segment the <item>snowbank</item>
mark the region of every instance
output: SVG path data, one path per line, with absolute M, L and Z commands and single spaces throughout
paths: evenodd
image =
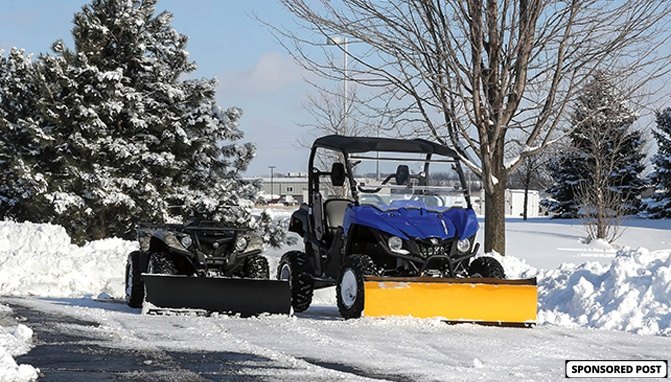
M 555 270 L 548 271 L 540 276 L 539 295 L 539 322 L 560 325 L 577 325 L 587 327 L 620 330 L 641 334 L 671 335 L 671 250 L 651 252 L 644 248 L 619 250 L 612 262 L 605 266 L 598 263 L 588 262 L 578 266 L 564 265 Z
M 118 239 L 108 239 L 92 242 L 80 247 L 72 244 L 63 227 L 47 224 L 19 223 L 2 221 L 0 225 L 0 295 L 22 296 L 31 295 L 49 297 L 71 297 L 96 296 L 103 293 L 116 297 L 124 297 L 124 282 L 125 262 L 127 254 L 138 247 L 137 243 Z
M 0 326 L 0 381 L 7 382 L 13 382 L 34 381 L 37 379 L 39 370 L 29 365 L 18 365 L 13 357 L 27 353 L 30 349 L 31 342 L 33 333 L 31 329 L 22 324 L 7 326 Z M 6 317 L 11 315 L 11 309 L 3 305 L 0 305 L 0 317 Z

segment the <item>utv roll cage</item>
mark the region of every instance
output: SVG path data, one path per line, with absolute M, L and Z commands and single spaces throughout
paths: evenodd
M 467 184 L 457 151 L 450 148 L 424 139 L 415 139 L 411 140 L 388 138 L 360 137 L 353 137 L 337 135 L 330 135 L 316 139 L 311 150 L 309 159 L 308 196 L 312 201 L 312 196 L 319 192 L 319 176 L 330 176 L 333 186 L 343 186 L 345 178 L 349 178 L 352 197 L 354 205 L 359 205 L 359 190 L 353 176 L 353 169 L 351 165 L 351 159 L 374 160 L 394 160 L 399 158 L 378 158 L 353 155 L 368 152 L 394 152 L 426 154 L 424 167 L 424 171 L 428 173 L 429 163 L 444 162 L 452 163 L 453 169 L 457 172 L 461 184 Z M 344 163 L 334 163 L 330 172 L 319 171 L 314 164 L 316 153 L 319 148 L 329 149 L 341 153 L 344 159 Z M 468 208 L 472 208 L 468 187 L 464 187 L 463 193 Z M 434 154 L 452 159 L 431 159 Z

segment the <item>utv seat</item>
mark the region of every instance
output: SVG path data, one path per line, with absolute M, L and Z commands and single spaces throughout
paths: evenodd
M 328 199 L 324 204 L 324 211 L 325 219 L 328 231 L 334 232 L 338 227 L 342 227 L 344 218 L 345 211 L 348 205 L 352 203 L 352 201 L 348 199 Z

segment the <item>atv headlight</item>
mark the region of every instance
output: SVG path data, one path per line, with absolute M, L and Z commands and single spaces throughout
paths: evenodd
M 403 240 L 397 236 L 393 236 L 389 238 L 387 243 L 391 251 L 398 253 L 404 254 L 408 254 L 410 252 L 402 248 L 403 246 Z
M 173 234 L 167 234 L 164 238 L 164 242 L 171 248 L 184 251 L 183 250 L 185 249 L 179 239 Z
M 388 239 L 388 244 L 390 249 L 393 251 L 397 252 L 402 249 L 403 243 L 402 239 L 398 237 L 394 236 L 393 236 Z
M 459 252 L 465 253 L 469 251 L 471 246 L 471 244 L 470 239 L 466 238 L 466 239 L 459 240 L 457 243 L 457 248 Z
M 181 244 L 185 247 L 183 248 L 188 248 L 192 245 L 193 241 L 191 237 L 189 236 L 184 236 L 181 240 Z
M 247 247 L 247 240 L 242 236 L 238 236 L 235 243 L 235 248 L 237 252 L 243 252 Z
M 263 250 L 263 240 L 260 236 L 256 235 L 251 235 L 248 241 L 248 243 L 246 248 L 245 251 Z

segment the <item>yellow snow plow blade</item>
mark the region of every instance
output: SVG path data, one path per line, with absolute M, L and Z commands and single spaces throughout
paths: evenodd
M 378 277 L 366 277 L 364 281 L 364 316 L 369 317 L 396 316 L 410 316 L 420 318 L 440 317 L 450 322 L 468 322 L 509 326 L 530 326 L 535 324 L 537 309 L 537 294 L 536 279 L 510 280 L 487 278 L 445 279 L 428 277 L 406 278 Z

